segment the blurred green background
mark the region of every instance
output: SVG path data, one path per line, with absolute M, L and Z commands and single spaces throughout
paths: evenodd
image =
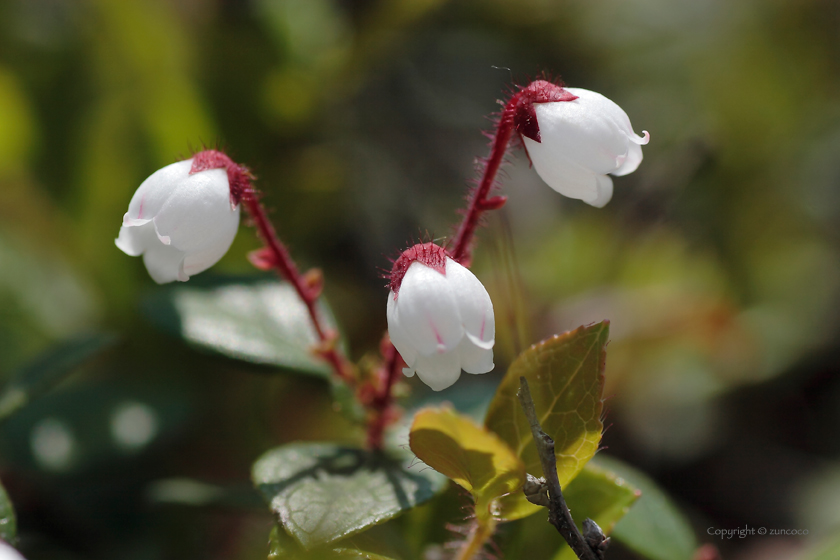
M 809 530 L 809 536 L 716 540 L 727 559 L 803 558 L 840 529 L 840 313 L 840 4 L 833 0 L 566 0 L 0 0 L 0 374 L 7 378 L 61 342 L 95 330 L 116 333 L 118 340 L 1 428 L 0 475 L 17 509 L 21 548 L 30 559 L 265 558 L 271 516 L 250 492 L 249 465 L 265 449 L 293 439 L 353 440 L 359 433 L 333 409 L 327 384 L 197 352 L 156 329 L 140 303 L 158 291 L 139 260 L 125 256 L 113 244 L 133 190 L 153 171 L 204 146 L 219 146 L 254 170 L 275 224 L 302 268 L 323 267 L 328 297 L 356 360 L 374 350 L 385 327 L 383 268 L 410 240 L 450 236 L 475 159 L 486 154 L 487 117 L 510 86 L 546 71 L 569 84 L 601 92 L 625 109 L 637 132 L 651 131 L 639 171 L 616 180 L 615 199 L 602 211 L 560 196 L 543 184 L 517 150 L 502 182 L 510 204 L 482 230 L 474 270 L 491 291 L 498 313 L 496 372 L 462 382 L 492 388 L 519 348 L 557 332 L 606 318 L 613 322 L 607 365 L 606 451 L 648 472 L 685 508 L 701 542 L 713 542 L 706 528 L 765 527 Z M 208 275 L 253 273 L 244 256 L 259 243 L 244 225 L 230 252 Z M 66 424 L 79 427 L 72 463 L 43 452 L 70 441 Z M 119 418 L 140 429 L 118 439 Z M 635 558 L 617 546 L 609 558 Z M 458 520 L 457 506 L 437 523 Z

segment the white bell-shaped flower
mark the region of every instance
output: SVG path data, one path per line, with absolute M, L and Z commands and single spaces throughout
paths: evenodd
M 533 112 L 538 130 L 536 139 L 523 132 L 524 144 L 533 166 L 542 179 L 553 189 L 568 197 L 581 200 L 595 207 L 602 207 L 611 200 L 613 192 L 613 183 L 608 174 L 620 176 L 636 171 L 643 158 L 641 146 L 649 143 L 649 134 L 645 131 L 642 136 L 636 135 L 627 115 L 617 104 L 598 93 L 578 88 L 562 88 L 548 84 L 575 98 L 571 100 L 542 102 L 538 97 L 533 101 Z
M 442 248 L 431 243 L 410 247 L 395 263 L 391 278 L 391 291 L 388 297 L 387 310 L 388 330 L 392 342 L 408 366 L 402 372 L 410 377 L 415 374 L 436 392 L 455 384 L 462 370 L 474 374 L 482 374 L 493 370 L 493 348 L 495 340 L 495 326 L 492 302 L 481 282 L 466 268 L 447 256 Z
M 143 182 L 132 197 L 116 242 L 117 247 L 130 256 L 143 256 L 144 263 L 152 279 L 159 284 L 175 281 L 187 281 L 191 275 L 202 272 L 220 260 L 229 248 L 238 230 L 240 205 L 233 206 L 227 172 L 224 168 L 210 169 L 191 173 L 193 159 L 169 165 L 155 172 Z

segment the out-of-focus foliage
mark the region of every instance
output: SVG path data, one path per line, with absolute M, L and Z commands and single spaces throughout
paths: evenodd
M 809 529 L 812 535 L 715 541 L 726 557 L 765 558 L 768 544 L 804 558 L 830 557 L 838 524 L 832 512 L 840 445 L 840 390 L 837 306 L 840 296 L 840 10 L 832 0 L 666 1 L 662 0 L 402 0 L 1 0 L 0 13 L 0 380 L 8 390 L 10 377 L 80 332 L 119 332 L 122 343 L 80 365 L 47 394 L 9 418 L 0 431 L 0 476 L 18 513 L 20 544 L 28 559 L 265 558 L 273 518 L 263 507 L 188 506 L 149 498 L 160 480 L 187 477 L 215 487 L 247 485 L 251 462 L 267 449 L 298 440 L 358 441 L 357 429 L 334 411 L 326 382 L 278 375 L 199 351 L 158 332 L 139 307 L 167 292 L 151 283 L 140 261 L 123 255 L 112 245 L 132 192 L 148 174 L 201 146 L 220 145 L 254 169 L 273 219 L 302 267 L 323 267 L 327 296 L 355 359 L 374 349 L 385 326 L 381 268 L 412 238 L 449 236 L 475 157 L 486 154 L 481 130 L 511 80 L 521 83 L 544 70 L 615 100 L 652 139 L 638 172 L 616 180 L 615 199 L 602 211 L 562 198 L 541 183 L 518 150 L 502 186 L 510 199 L 503 218 L 481 232 L 473 270 L 486 283 L 498 311 L 496 373 L 462 380 L 467 389 L 442 396 L 480 410 L 475 395 L 490 395 L 514 356 L 535 341 L 591 321 L 612 320 L 605 393 L 607 450 L 649 474 L 685 508 L 701 542 L 711 541 L 706 528 L 767 527 Z M 443 499 L 375 528 L 375 539 L 409 558 L 419 558 L 420 546 L 401 541 L 413 522 L 437 545 L 449 538 L 441 524 L 464 518 L 453 489 Z M 531 518 L 501 526 L 499 545 L 548 557 L 557 551 L 557 537 Z M 258 243 L 245 227 L 215 272 L 251 273 L 245 254 Z M 610 558 L 627 558 L 628 550 L 614 543 Z M 422 387 L 408 380 L 417 402 L 427 397 Z

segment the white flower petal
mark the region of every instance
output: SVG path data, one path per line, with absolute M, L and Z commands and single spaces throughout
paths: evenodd
M 459 354 L 456 352 L 447 352 L 428 356 L 419 356 L 415 365 L 415 369 L 418 377 L 426 384 L 435 391 L 440 391 L 454 384 L 460 376 L 461 370 Z
M 185 274 L 183 266 L 185 257 L 185 253 L 177 249 L 160 244 L 157 246 L 146 250 L 143 255 L 143 260 L 149 274 L 156 283 L 162 284 L 174 281 L 187 281 L 190 277 Z
M 395 306 L 396 310 L 395 316 L 400 327 L 418 353 L 423 356 L 446 352 L 456 347 L 463 336 L 464 332 L 455 296 L 445 276 L 439 272 L 419 262 L 415 261 L 411 264 L 402 281 Z
M 149 247 L 159 244 L 155 232 L 153 224 L 149 223 L 138 227 L 131 227 L 121 226 L 118 238 L 115 241 L 116 246 L 129 256 L 139 256 Z
M 185 272 L 189 275 L 197 274 L 209 268 L 218 262 L 226 253 L 230 247 L 235 237 L 238 230 L 239 214 L 239 206 L 236 207 L 236 220 L 227 220 L 219 223 L 219 229 L 215 238 L 209 240 L 204 248 L 192 252 L 188 252 L 185 260 L 184 267 Z
M 25 558 L 14 548 L 6 542 L 0 541 L 0 560 L 25 560 Z
M 168 166 L 156 172 L 143 182 L 133 196 L 115 244 L 130 256 L 142 256 L 151 276 L 158 284 L 176 280 L 185 281 L 191 276 L 212 266 L 227 252 L 238 230 L 240 207 L 231 208 L 231 194 L 226 170 L 221 168 L 203 171 L 190 175 L 193 160 L 186 160 Z
M 129 220 L 149 219 L 154 218 L 160 211 L 173 192 L 173 186 L 188 177 L 192 164 L 192 159 L 174 163 L 160 169 L 147 178 L 138 188 L 130 201 L 127 216 Z
M 602 208 L 611 200 L 613 193 L 613 181 L 609 176 L 603 175 L 596 176 L 597 184 L 597 193 L 595 197 L 590 199 L 583 199 L 586 203 L 597 208 Z
M 404 332 L 396 315 L 396 303 L 393 292 L 389 292 L 386 314 L 389 336 L 392 343 L 408 366 L 408 369 L 412 368 L 417 358 L 417 352 L 412 345 L 410 339 Z M 410 376 L 415 375 L 412 369 Z
M 617 176 L 624 176 L 636 170 L 642 161 L 643 157 L 641 146 L 634 142 L 630 142 L 627 154 L 620 166 L 615 170 L 611 172 L 612 175 Z
M 492 302 L 488 293 L 482 284 L 473 273 L 452 259 L 446 258 L 446 277 L 453 292 L 457 295 L 456 299 L 461 318 L 462 324 L 467 334 L 476 344 L 485 348 L 492 348 L 495 337 L 495 322 Z
M 597 113 L 601 118 L 610 119 L 623 131 L 627 134 L 635 136 L 629 117 L 623 109 L 613 101 L 599 93 L 581 88 L 563 88 L 565 89 L 578 97 L 580 102 L 586 105 L 589 110 L 593 113 Z
M 459 353 L 461 368 L 468 373 L 473 374 L 482 374 L 487 373 L 493 370 L 494 366 L 492 349 L 480 347 L 474 344 L 470 338 L 466 336 L 456 351 Z
M 173 246 L 183 251 L 190 252 L 200 250 L 206 246 L 209 239 L 215 239 L 220 230 L 235 231 L 239 221 L 239 207 L 232 209 L 230 203 L 230 189 L 227 177 L 227 172 L 223 169 L 212 169 L 193 174 L 182 180 L 155 217 L 155 222 L 161 235 L 170 238 Z
M 597 173 L 585 168 L 570 160 L 565 155 L 554 152 L 546 143 L 539 144 L 528 138 L 523 138 L 535 170 L 547 185 L 561 194 L 570 198 L 582 200 L 597 198 L 598 191 Z
M 600 174 L 608 173 L 617 167 L 616 159 L 625 155 L 627 151 L 627 139 L 613 119 L 605 117 L 581 99 L 568 102 L 555 102 L 534 104 L 541 137 L 541 144 L 546 146 L 555 154 L 561 154 L 585 168 Z
M 643 136 L 636 135 L 626 113 L 616 104 L 601 94 L 580 88 L 563 88 L 579 98 L 572 101 L 560 102 L 534 103 L 534 108 L 542 142 L 538 142 L 526 137 L 522 139 L 535 169 L 542 179 L 553 189 L 568 197 L 578 199 L 597 207 L 603 207 L 612 197 L 613 183 L 607 174 L 621 176 L 636 171 L 643 158 L 641 146 L 648 143 L 649 135 L 646 131 Z

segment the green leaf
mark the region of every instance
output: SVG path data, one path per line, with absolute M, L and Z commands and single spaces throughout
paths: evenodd
M 101 333 L 92 333 L 78 336 L 58 344 L 40 356 L 36 360 L 13 373 L 0 394 L 0 421 L 4 420 L 47 391 L 77 367 L 113 345 L 117 339 L 114 335 Z
M 342 560 L 346 559 L 349 560 L 353 559 L 360 560 L 391 560 L 390 558 L 374 553 L 358 549 L 348 548 L 338 548 L 333 550 L 336 560 Z
M 13 505 L 6 492 L 4 487 L 0 484 L 0 539 L 7 542 L 14 544 L 17 538 L 17 526 L 16 517 Z
M 285 532 L 281 526 L 275 524 L 272 529 L 269 535 L 269 549 L 268 560 L 298 560 L 303 552 L 294 540 Z
M 160 289 L 145 299 L 143 307 L 146 315 L 158 326 L 197 347 L 219 353 L 228 357 L 254 363 L 277 366 L 300 373 L 329 377 L 331 373 L 330 367 L 312 354 L 311 349 L 319 341 L 307 309 L 291 285 L 264 277 L 236 280 L 226 279 Z M 323 299 L 318 307 L 327 329 L 337 331 L 335 319 Z
M 356 548 L 344 548 L 346 547 L 320 549 L 311 551 L 307 551 L 301 548 L 279 525 L 275 525 L 272 529 L 269 536 L 269 549 L 268 560 L 388 560 L 392 560 L 385 556 Z
M 589 518 L 596 522 L 607 535 L 612 532 L 617 522 L 625 516 L 642 493 L 615 473 L 590 462 L 562 492 L 577 526 L 581 528 L 584 519 Z M 578 556 L 564 543 L 554 560 L 573 560 Z
M 639 554 L 652 560 L 690 560 L 693 556 L 698 544 L 690 523 L 664 492 L 646 475 L 618 460 L 599 454 L 593 461 L 597 465 L 614 472 L 641 490 L 642 496 L 626 516 L 615 526 L 613 537 Z
M 527 472 L 535 476 L 542 476 L 542 469 L 529 426 L 517 396 L 520 375 L 528 381 L 542 429 L 554 439 L 559 482 L 563 488 L 572 481 L 598 449 L 603 425 L 601 421 L 602 407 L 603 375 L 606 356 L 605 348 L 609 334 L 609 323 L 605 321 L 550 338 L 524 351 L 511 365 L 499 386 L 485 418 L 485 425 L 510 446 L 524 462 Z M 538 512 L 541 508 L 526 501 L 523 494 L 515 493 L 502 500 L 503 516 L 507 519 L 516 519 Z
M 520 489 L 525 479 L 524 465 L 509 446 L 494 433 L 475 423 L 468 417 L 459 414 L 450 408 L 421 410 L 415 417 L 409 436 L 410 448 L 418 458 L 434 469 L 450 478 L 472 494 L 476 504 L 476 516 L 481 519 L 500 516 L 497 504 L 499 498 Z
M 430 469 L 424 469 L 419 464 L 411 466 L 411 460 L 398 461 L 382 454 L 325 443 L 294 443 L 271 450 L 258 459 L 252 468 L 252 480 L 277 516 L 284 529 L 304 548 L 308 550 L 336 541 L 388 520 L 428 500 L 445 487 L 446 479 Z

